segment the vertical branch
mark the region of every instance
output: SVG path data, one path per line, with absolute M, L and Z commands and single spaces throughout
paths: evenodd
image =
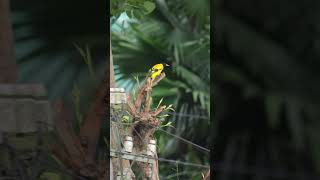
M 98 142 L 100 134 L 101 126 L 101 122 L 107 115 L 107 104 L 105 100 L 107 99 L 109 91 L 109 87 L 107 79 L 108 79 L 108 75 L 106 72 L 106 75 L 100 86 L 98 88 L 95 94 L 95 98 L 91 104 L 90 108 L 83 123 L 83 125 L 80 130 L 80 137 L 85 138 L 85 139 L 87 143 L 87 152 L 88 158 L 92 159 L 93 161 L 95 155 L 96 149 Z
M 141 103 L 143 99 L 145 93 L 144 89 L 140 89 L 137 96 L 136 100 L 134 104 L 134 106 L 137 112 L 139 112 L 141 107 Z
M 151 86 L 152 82 L 151 79 L 152 78 L 146 77 L 145 81 L 141 88 L 139 90 L 136 100 L 134 104 L 135 104 L 135 108 L 137 111 L 138 112 L 140 111 L 143 101 L 147 95 L 145 94 L 149 92 L 147 91 L 151 91 L 152 85 Z
M 93 177 L 97 176 L 97 169 L 96 164 L 89 161 L 83 148 L 78 137 L 71 126 L 71 117 L 68 110 L 67 110 L 62 101 L 58 101 L 54 106 L 55 111 L 56 109 L 55 123 L 55 127 L 57 134 L 59 138 L 57 142 L 51 145 L 51 149 L 54 154 L 68 167 L 78 174 L 82 176 L 89 177 Z
M 148 90 L 146 93 L 146 99 L 144 105 L 144 112 L 146 113 L 150 111 L 150 107 L 152 102 L 151 91 L 152 90 Z
M 0 0 L 0 74 L 0 83 L 12 83 L 16 82 L 17 76 L 17 70 L 16 63 L 14 46 L 13 41 L 13 36 L 11 24 L 10 19 L 10 7 L 9 0 Z
M 89 111 L 86 115 L 83 125 L 80 130 L 80 136 L 86 139 L 87 144 L 87 148 L 88 158 L 92 159 L 93 161 L 95 155 L 96 149 L 98 142 L 100 134 L 101 126 L 101 121 L 106 117 L 108 113 L 107 114 L 109 104 L 106 103 L 106 99 L 108 99 L 110 93 L 109 91 L 110 87 L 115 87 L 114 75 L 112 55 L 111 45 L 111 41 L 110 39 L 110 45 L 109 63 L 110 65 L 108 70 L 108 66 L 105 72 L 105 76 L 102 82 L 98 88 L 95 94 L 95 97 L 90 107 Z M 108 82 L 109 77 L 110 81 Z
M 108 69 L 105 72 L 105 77 L 96 91 L 95 96 L 86 115 L 83 125 L 80 130 L 79 136 L 77 136 L 72 128 L 68 127 L 67 120 L 71 121 L 70 118 L 58 118 L 59 122 L 54 124 L 59 125 L 57 129 L 64 147 L 59 147 L 58 144 L 53 146 L 52 149 L 55 153 L 59 157 L 72 166 L 71 168 L 76 172 L 84 176 L 89 177 L 96 177 L 105 176 L 106 172 L 98 171 L 99 165 L 101 169 L 106 169 L 106 163 L 100 163 L 96 161 L 96 151 L 98 142 L 100 135 L 101 125 L 102 120 L 106 118 L 108 109 L 107 103 L 109 98 L 109 83 L 108 81 L 109 77 Z M 58 105 L 58 115 L 60 110 Z M 65 148 L 65 151 L 61 150 L 61 149 Z

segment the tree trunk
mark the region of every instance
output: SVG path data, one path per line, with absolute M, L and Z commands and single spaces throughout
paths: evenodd
M 13 36 L 11 23 L 10 18 L 10 5 L 9 0 L 0 0 L 0 83 L 15 83 L 17 78 L 17 72 L 15 54 L 14 46 L 13 41 Z

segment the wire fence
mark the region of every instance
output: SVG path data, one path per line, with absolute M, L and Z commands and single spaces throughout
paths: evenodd
M 187 166 L 197 168 L 201 168 L 208 169 L 211 167 L 208 165 L 189 162 L 188 162 L 177 160 L 158 157 L 157 158 L 144 155 L 140 155 L 127 153 L 136 157 L 142 157 L 148 159 L 152 159 L 160 162 L 173 164 L 176 165 Z M 122 118 L 126 113 L 124 104 L 122 104 L 117 110 L 111 107 L 111 120 L 117 124 L 115 125 L 119 128 L 123 128 L 123 125 L 132 125 L 132 123 L 123 123 L 121 120 Z M 210 153 L 209 149 L 197 144 L 178 135 L 169 132 L 164 129 L 160 128 L 155 129 L 158 130 L 185 143 L 190 145 L 195 148 L 205 152 Z M 208 120 L 209 118 L 210 117 L 198 115 L 182 113 L 170 112 L 172 113 L 168 113 L 173 116 L 186 117 L 198 119 L 204 119 Z M 146 144 L 149 142 L 145 142 L 146 140 L 142 138 L 139 132 L 134 128 L 133 129 L 133 130 L 140 140 Z M 116 152 L 119 156 L 120 157 L 126 153 L 117 148 Z M 119 141 L 119 134 L 117 134 L 118 139 Z M 119 142 L 120 145 L 123 142 Z
M 151 160 L 157 160 L 161 162 L 172 163 L 170 164 L 189 166 L 199 168 L 203 168 L 208 169 L 211 167 L 208 165 L 200 164 L 196 163 L 192 163 L 183 161 L 175 160 L 164 158 L 157 158 L 145 155 L 139 154 L 134 154 L 121 151 L 110 151 L 116 153 L 120 155 L 125 155 L 123 154 L 131 155 L 137 157 L 139 157 Z
M 119 149 L 113 152 L 116 153 L 120 156 L 119 157 L 126 154 L 132 156 L 144 158 L 150 160 L 154 160 L 165 163 L 168 163 L 176 165 L 187 166 L 195 168 L 209 169 L 211 165 L 207 165 L 189 162 L 182 161 L 178 160 L 170 159 L 159 157 L 153 157 L 146 155 L 140 154 L 136 154 L 128 153 L 124 152 Z M 210 152 L 210 150 L 201 146 L 186 139 L 179 136 L 166 131 L 166 130 L 157 128 L 159 129 L 156 129 L 166 133 L 171 136 L 176 138 L 186 143 L 191 145 L 196 148 L 200 149 L 207 152 Z M 131 123 L 123 123 L 116 120 L 118 118 L 111 118 L 117 121 L 115 121 L 117 127 L 119 128 L 123 125 L 131 125 Z M 140 140 L 146 144 L 147 144 L 146 140 L 142 138 L 142 137 L 138 131 L 133 127 L 133 131 L 136 133 Z M 120 114 L 122 113 L 118 113 L 118 115 Z M 120 135 L 118 134 L 117 134 L 118 136 Z M 121 168 L 120 168 L 120 169 L 124 170 Z
M 181 136 L 176 135 L 165 130 L 160 128 L 157 129 L 167 134 L 180 140 L 184 142 L 197 148 L 210 153 L 210 150 L 206 148 L 195 143 L 193 143 L 193 142 L 181 137 Z
M 199 115 L 193 114 L 184 113 L 170 112 L 171 113 L 167 113 L 174 116 L 184 117 L 193 118 L 197 119 L 210 120 L 210 117 L 206 116 Z

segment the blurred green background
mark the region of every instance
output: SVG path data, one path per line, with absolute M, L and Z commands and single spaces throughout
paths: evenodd
M 88 0 L 73 1 L 51 0 L 46 1 L 36 0 L 25 2 L 23 1 L 11 0 L 12 20 L 19 73 L 18 76 L 18 82 L 25 83 L 44 83 L 49 93 L 49 98 L 52 102 L 58 98 L 63 98 L 68 99 L 71 103 L 71 93 L 75 83 L 81 89 L 83 105 L 89 100 L 95 85 L 88 71 L 88 65 L 75 46 L 76 45 L 85 50 L 87 46 L 92 56 L 92 66 L 96 74 L 96 79 L 101 79 L 103 72 L 106 68 L 106 51 L 108 39 L 107 26 L 103 23 L 107 22 L 105 19 L 107 15 L 106 8 L 106 2 L 101 1 L 93 3 Z M 87 109 L 84 106 L 82 110 Z
M 108 14 L 106 1 L 95 1 L 85 0 L 73 1 L 51 0 L 44 1 L 38 0 L 25 1 L 11 0 L 11 17 L 18 68 L 18 83 L 30 84 L 35 83 L 42 83 L 48 91 L 48 95 L 49 101 L 54 102 L 60 99 L 64 99 L 67 107 L 71 112 L 74 117 L 73 127 L 78 130 L 84 116 L 87 111 L 97 86 L 101 81 L 104 74 L 108 67 L 107 60 L 109 42 L 108 26 L 106 26 Z M 64 166 L 55 159 L 51 157 L 47 158 L 45 153 L 34 153 L 43 148 L 32 142 L 39 142 L 34 139 L 28 140 L 28 135 L 20 134 L 18 136 L 21 140 L 21 146 L 25 146 L 23 152 L 16 153 L 13 149 L 9 158 L 17 158 L 16 160 L 10 159 L 12 166 L 5 164 L 0 164 L 1 177 L 6 179 L 9 176 L 23 176 L 18 178 L 24 179 L 32 177 L 43 171 L 47 171 L 42 179 L 62 179 L 67 180 L 72 179 L 70 174 Z M 45 147 L 52 144 L 54 140 L 46 138 L 43 142 Z M 98 151 L 106 152 L 105 147 L 105 143 L 101 142 Z M 86 55 L 91 54 L 84 59 L 79 49 L 86 51 Z M 40 162 L 37 158 L 43 158 L 46 162 Z M 105 119 L 104 129 L 108 126 Z M 50 138 L 56 138 L 56 136 L 50 134 Z M 103 130 L 104 134 L 108 134 L 107 130 Z M 39 137 L 38 133 L 32 135 Z M 46 153 L 49 149 L 43 149 Z
M 216 170 L 216 179 L 237 179 L 241 180 L 256 179 L 262 180 L 277 179 L 289 180 L 298 179 L 320 179 L 320 156 L 319 85 L 320 80 L 319 71 L 319 17 L 320 2 L 314 0 L 304 1 L 296 0 L 286 1 L 268 0 L 216 0 L 213 5 L 215 17 L 214 54 L 213 62 L 214 110 L 214 131 L 213 166 Z

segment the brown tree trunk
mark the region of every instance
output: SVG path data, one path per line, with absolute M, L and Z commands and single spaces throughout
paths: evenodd
M 10 18 L 10 5 L 9 0 L 0 0 L 0 83 L 15 83 L 17 78 L 17 70 L 16 63 L 14 46 L 13 41 L 13 36 L 11 23 Z
M 98 88 L 95 93 L 95 96 L 86 115 L 84 122 L 80 130 L 79 136 L 77 136 L 72 127 L 68 127 L 72 120 L 70 116 L 64 118 L 60 117 L 56 118 L 56 124 L 57 133 L 60 137 L 58 141 L 63 143 L 61 145 L 57 143 L 52 146 L 52 150 L 55 155 L 67 166 L 75 172 L 80 175 L 85 177 L 89 177 L 97 179 L 105 179 L 109 173 L 108 169 L 109 167 L 109 162 L 102 160 L 96 160 L 97 156 L 96 151 L 100 134 L 102 121 L 108 114 L 107 111 L 110 109 L 105 109 L 108 107 L 109 95 L 109 83 L 108 79 L 109 73 L 108 69 L 107 69 L 103 80 Z M 63 104 L 61 101 L 60 106 L 58 103 L 55 109 L 58 110 L 57 114 L 59 115 L 59 110 L 63 109 Z M 65 113 L 69 111 L 64 110 Z

